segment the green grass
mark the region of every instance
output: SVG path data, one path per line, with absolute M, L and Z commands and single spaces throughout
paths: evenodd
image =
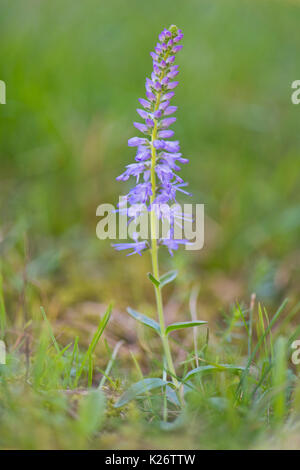
M 176 0 L 128 1 L 125 9 L 123 0 L 74 2 L 70 0 L 21 1 L 0 0 L 0 79 L 7 83 L 7 105 L 0 105 L 0 338 L 5 340 L 8 352 L 7 365 L 0 365 L 0 448 L 210 448 L 299 447 L 299 414 L 300 404 L 299 371 L 291 362 L 291 343 L 299 337 L 299 237 L 300 233 L 299 166 L 299 106 L 291 105 L 291 82 L 300 78 L 299 51 L 300 6 L 296 1 L 230 0 Z M 176 282 L 163 288 L 167 324 L 200 320 L 209 322 L 194 334 L 191 330 L 175 331 L 169 336 L 179 381 L 196 368 L 202 368 L 184 386 L 186 407 L 181 411 L 171 386 L 166 397 L 159 387 L 117 409 L 114 405 L 133 384 L 144 379 L 166 379 L 162 371 L 160 342 L 156 332 L 134 322 L 125 311 L 128 305 L 156 320 L 152 287 L 146 275 L 152 268 L 148 256 L 127 258 L 111 248 L 109 240 L 99 242 L 95 235 L 97 206 L 102 203 L 116 203 L 129 187 L 114 180 L 134 157 L 126 142 L 132 136 L 138 97 L 144 94 L 144 79 L 151 69 L 150 51 L 160 30 L 173 22 L 185 31 L 184 48 L 179 57 L 180 83 L 174 104 L 179 105 L 176 130 L 184 155 L 190 159 L 181 174 L 189 182 L 194 202 L 205 203 L 205 246 L 201 252 L 178 251 L 173 259 L 161 252 L 162 272 L 178 270 Z M 219 364 L 244 367 L 242 371 Z M 114 304 L 110 317 L 108 306 Z

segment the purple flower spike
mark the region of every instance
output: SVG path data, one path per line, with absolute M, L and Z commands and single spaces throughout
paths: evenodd
M 178 223 L 171 220 L 167 212 L 161 205 L 176 202 L 177 193 L 190 194 L 184 189 L 187 184 L 175 172 L 181 171 L 179 164 L 188 163 L 187 159 L 183 158 L 180 149 L 179 141 L 167 140 L 174 136 L 174 131 L 167 128 L 176 121 L 176 117 L 168 117 L 177 111 L 177 106 L 170 105 L 170 100 L 175 96 L 174 90 L 179 82 L 173 79 L 179 74 L 178 65 L 174 64 L 177 52 L 183 48 L 179 43 L 183 37 L 182 31 L 173 25 L 168 29 L 164 29 L 159 35 L 159 40 L 154 49 L 150 54 L 153 60 L 153 69 L 150 78 L 146 78 L 146 99 L 140 97 L 139 101 L 143 109 L 137 109 L 137 113 L 144 120 L 143 124 L 135 121 L 134 125 L 145 137 L 133 137 L 128 140 L 128 147 L 137 147 L 135 158 L 136 163 L 127 165 L 124 173 L 117 177 L 117 181 L 126 181 L 131 177 L 136 178 L 136 184 L 129 192 L 126 197 L 127 207 L 121 210 L 126 213 L 130 220 L 135 220 L 139 213 L 136 205 L 142 204 L 146 206 L 148 212 L 154 210 L 154 204 L 158 206 L 159 219 L 167 219 L 170 223 L 170 236 L 159 240 L 158 243 L 167 247 L 171 255 L 181 245 L 188 243 L 187 240 L 180 240 L 174 239 L 174 223 Z M 138 233 L 133 242 L 113 244 L 117 251 L 131 250 L 130 254 L 140 254 L 151 247 L 151 240 L 139 240 Z

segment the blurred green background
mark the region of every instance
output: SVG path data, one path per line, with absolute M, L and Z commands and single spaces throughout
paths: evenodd
M 161 30 L 174 22 L 185 34 L 183 51 L 179 54 L 180 82 L 174 103 L 179 106 L 175 129 L 185 155 L 191 162 L 182 169 L 183 177 L 189 182 L 194 202 L 206 203 L 206 242 L 202 252 L 177 252 L 172 260 L 163 253 L 163 270 L 177 266 L 181 271 L 179 281 L 188 288 L 195 284 L 200 286 L 201 316 L 206 317 L 224 309 L 237 299 L 248 303 L 252 291 L 267 304 L 276 305 L 286 295 L 294 302 L 298 297 L 300 249 L 299 151 L 300 145 L 299 121 L 300 107 L 291 104 L 291 82 L 300 78 L 300 6 L 298 2 L 270 1 L 153 0 L 148 2 L 135 0 L 87 0 L 83 2 L 71 0 L 0 0 L 0 77 L 7 85 L 7 104 L 0 107 L 1 214 L 0 243 L 7 309 L 11 318 L 18 320 L 25 266 L 31 292 L 31 314 L 42 301 L 50 315 L 60 318 L 68 308 L 82 302 L 106 302 L 113 299 L 118 308 L 152 301 L 151 285 L 144 274 L 151 269 L 148 256 L 127 258 L 111 249 L 110 242 L 96 239 L 96 208 L 101 202 L 116 203 L 120 194 L 126 194 L 129 184 L 114 181 L 125 165 L 133 161 L 134 153 L 127 145 L 127 139 L 136 134 L 131 122 L 136 119 L 137 98 L 144 95 L 144 78 L 152 72 L 150 53 Z

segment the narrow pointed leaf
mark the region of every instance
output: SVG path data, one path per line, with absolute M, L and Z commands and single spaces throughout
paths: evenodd
M 162 287 L 171 282 L 177 277 L 178 272 L 175 270 L 173 271 L 167 272 L 167 273 L 163 275 L 160 279 L 160 287 Z
M 160 287 L 160 281 L 158 280 L 149 272 L 148 275 L 148 277 L 153 284 L 157 287 Z
M 88 348 L 84 356 L 79 369 L 76 375 L 75 381 L 76 387 L 77 385 L 79 380 L 84 370 L 85 365 L 89 362 L 100 339 L 106 327 L 111 315 L 112 308 L 112 304 L 111 303 L 108 307 L 108 308 L 102 318 L 101 318 L 96 331 Z
M 167 335 L 168 334 L 175 330 L 183 329 L 188 328 L 200 326 L 208 323 L 206 322 L 208 321 L 189 321 L 187 322 L 178 322 L 167 326 L 165 331 Z
M 161 333 L 160 327 L 158 323 L 154 320 L 136 311 L 129 307 L 128 306 L 127 311 L 135 320 L 136 320 L 153 329 L 160 335 Z
M 123 406 L 132 400 L 138 397 L 143 395 L 147 392 L 153 389 L 158 388 L 170 384 L 170 382 L 164 380 L 159 378 L 146 378 L 134 384 L 122 395 L 114 406 L 116 408 Z
M 224 364 L 213 365 L 211 364 L 206 364 L 208 365 L 200 366 L 188 372 L 184 378 L 183 377 L 183 382 L 187 381 L 189 379 L 193 376 L 199 373 L 206 373 L 213 371 L 223 372 L 224 371 L 230 371 L 234 373 L 244 371 L 245 369 L 244 367 L 232 365 Z

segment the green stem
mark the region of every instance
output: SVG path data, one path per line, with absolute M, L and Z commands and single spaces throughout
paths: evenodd
M 161 332 L 161 337 L 168 368 L 172 376 L 172 380 L 175 386 L 178 387 L 178 383 L 172 358 L 169 344 L 168 337 L 165 332 L 165 324 L 163 308 L 162 296 L 160 287 L 155 286 L 155 292 L 157 308 Z M 157 240 L 157 217 L 153 208 L 151 211 L 151 251 L 153 274 L 156 279 L 159 280 L 158 251 Z M 156 196 L 156 177 L 155 173 L 156 157 L 156 150 L 153 144 L 157 136 L 157 120 L 155 120 L 151 138 L 151 185 L 152 193 L 150 201 L 153 203 Z M 158 109 L 160 102 L 161 93 L 158 93 L 154 111 Z

